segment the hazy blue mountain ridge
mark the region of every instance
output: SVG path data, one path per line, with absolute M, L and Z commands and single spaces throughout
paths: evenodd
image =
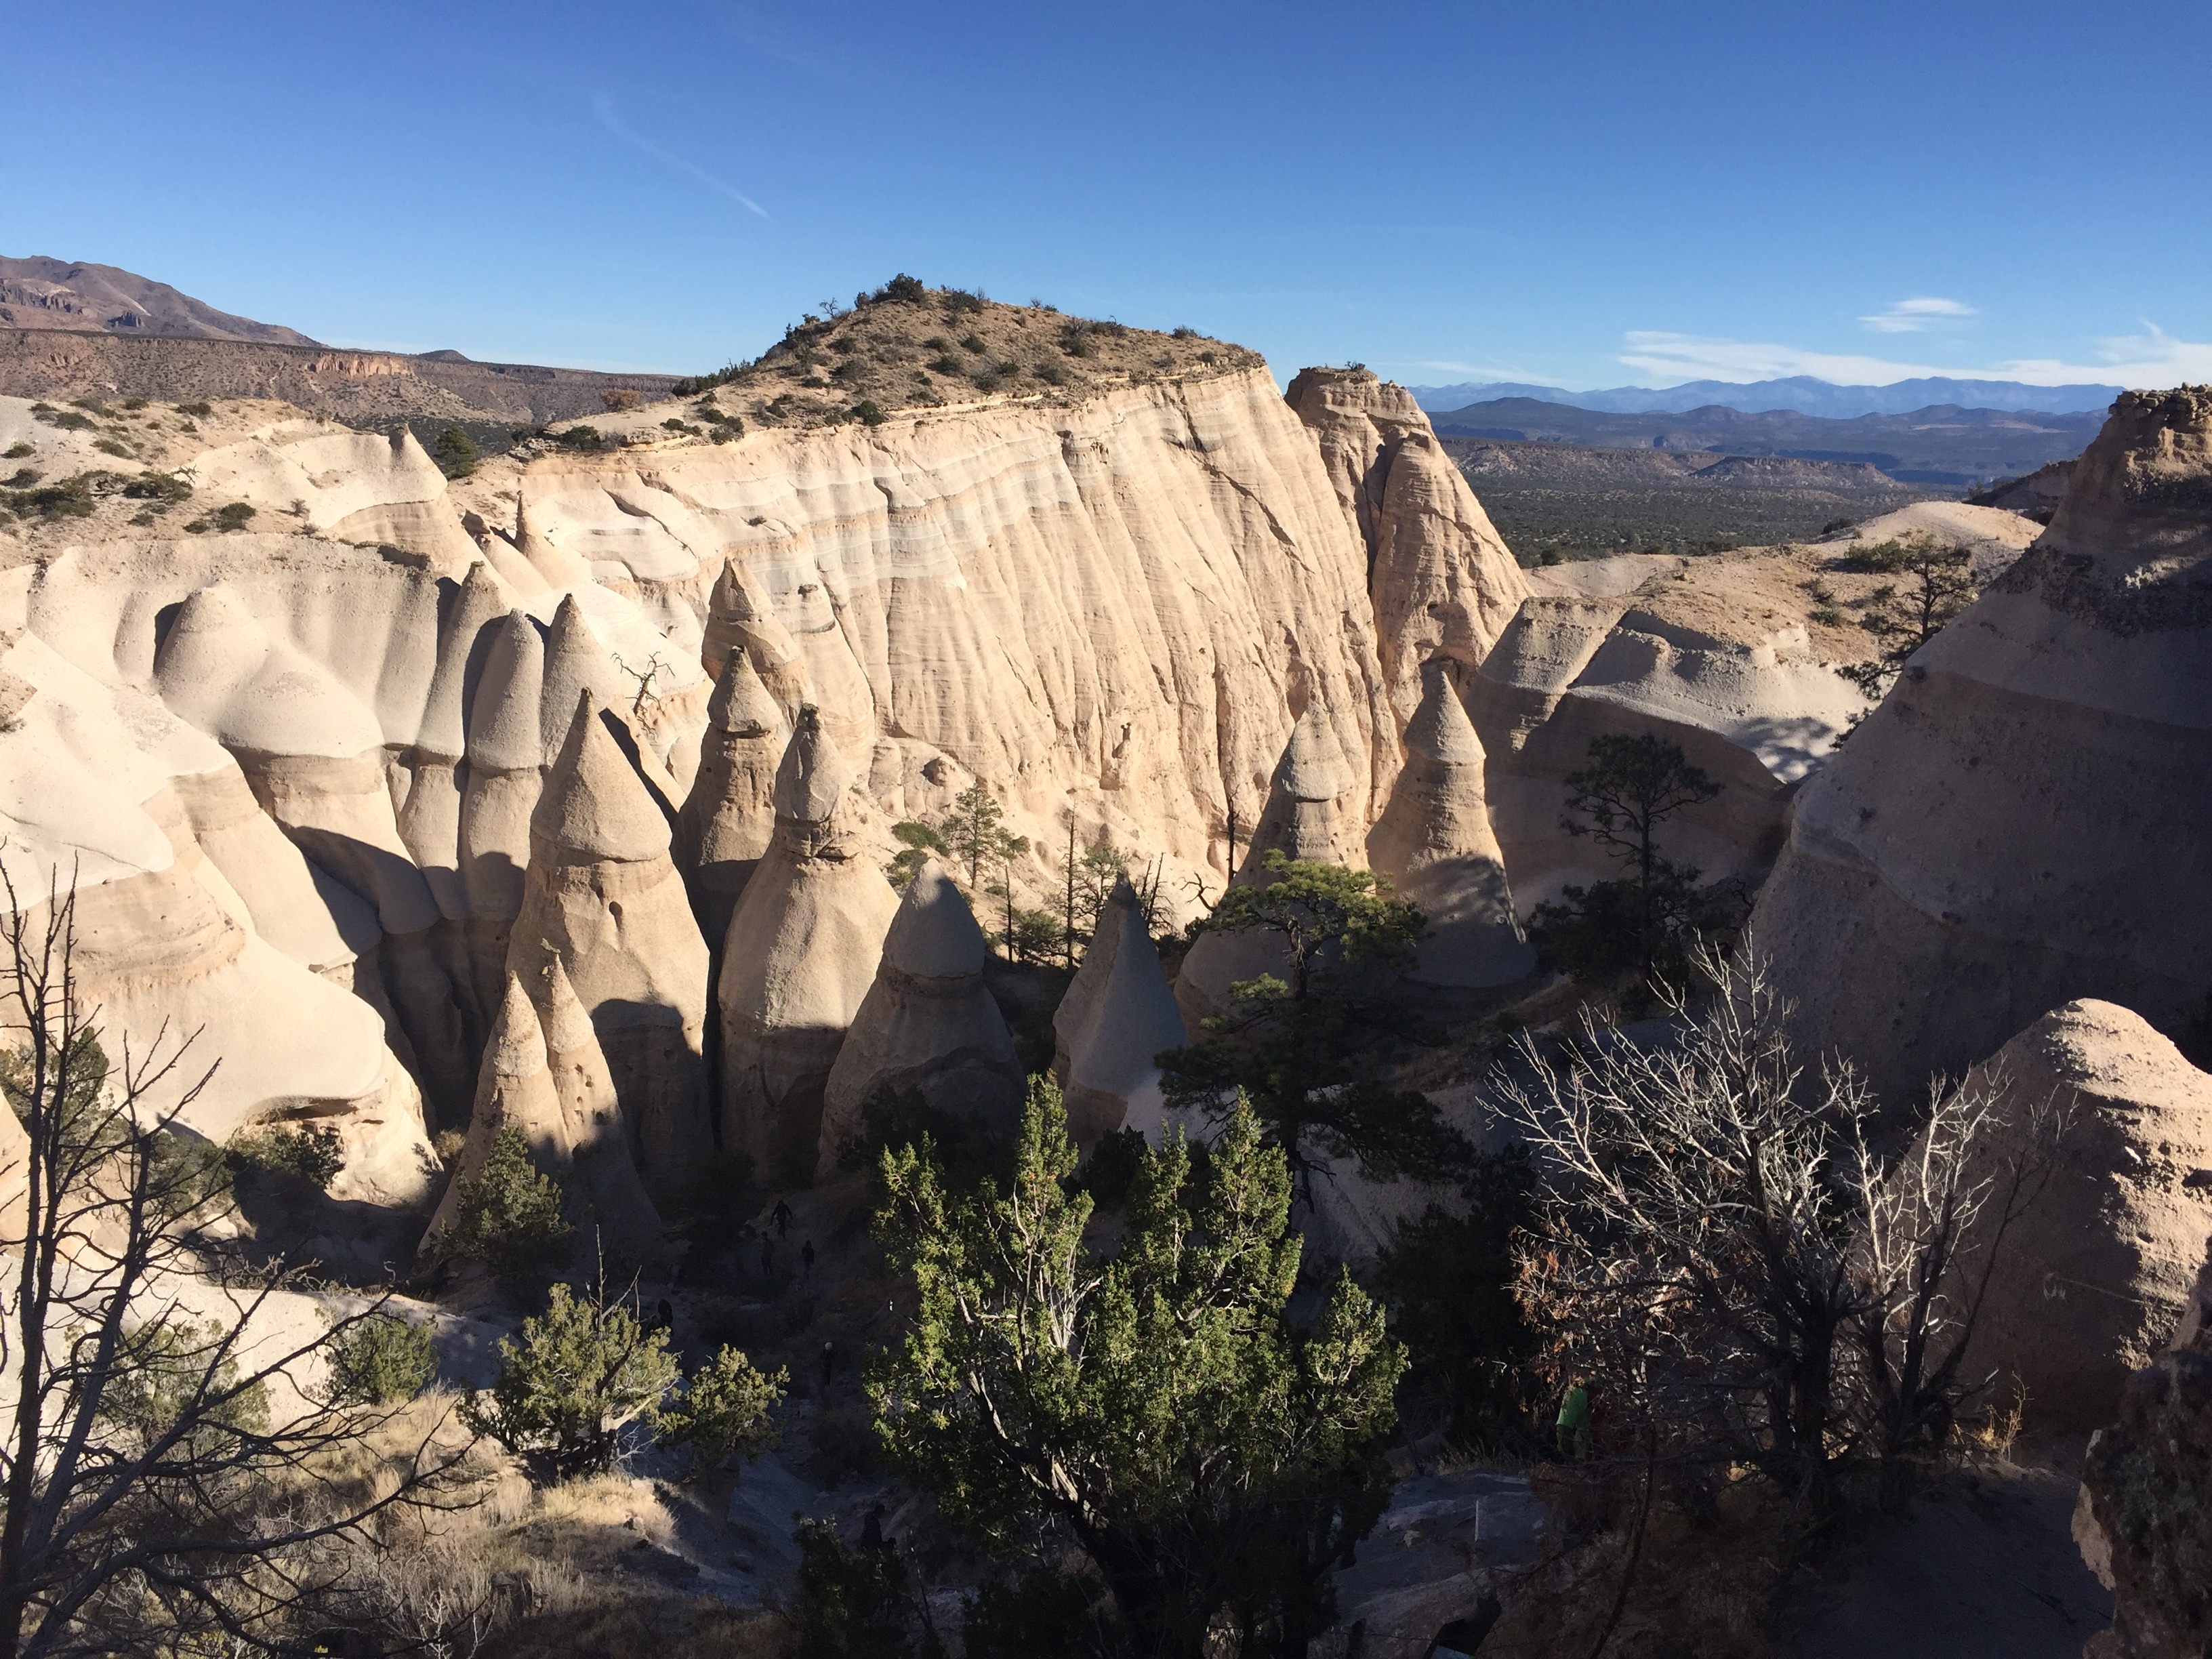
M 1474 383 L 1408 387 L 1424 410 L 1445 410 L 1504 398 L 1526 398 L 1601 412 L 1627 414 L 1686 411 L 1718 404 L 1748 413 L 1786 410 L 1835 420 L 1873 415 L 1902 415 L 1946 404 L 1968 409 L 2060 413 L 2105 410 L 2123 388 L 2103 385 L 2034 386 L 2012 381 L 1924 377 L 1881 386 L 1841 386 L 1811 377 L 1799 376 L 1748 383 L 1699 380 L 1665 388 L 1625 386 L 1583 392 L 1522 383 Z

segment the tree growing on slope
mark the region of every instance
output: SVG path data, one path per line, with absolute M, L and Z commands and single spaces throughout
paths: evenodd
M 295 1336 L 283 1322 L 295 1275 L 283 1269 L 232 1274 L 220 1285 L 200 1278 L 202 1230 L 228 1206 L 225 1158 L 178 1127 L 214 1070 L 191 1074 L 190 1038 L 110 1059 L 75 975 L 74 896 L 58 891 L 28 907 L 0 870 L 0 1024 L 5 1024 L 0 1175 L 20 1191 L 1 1209 L 13 1281 L 0 1322 L 0 1370 L 10 1408 L 0 1440 L 0 1651 L 13 1656 L 256 1649 L 283 1643 L 346 1583 L 337 1542 L 363 1540 L 380 1511 L 428 1498 L 462 1455 L 425 1437 L 400 1461 L 397 1482 L 382 1497 L 353 1498 L 326 1474 L 388 1431 L 395 1411 L 307 1399 L 293 1380 L 351 1347 L 386 1315 L 384 1300 Z
M 1713 990 L 1694 1018 L 1679 992 L 1666 1000 L 1681 1030 L 1674 1043 L 1643 1048 L 1585 1019 L 1580 1039 L 1555 1056 L 1523 1036 L 1515 1066 L 1499 1070 L 1496 1087 L 1540 1161 L 1553 1170 L 1518 1254 L 1519 1297 L 1547 1346 L 1540 1362 L 1556 1388 L 1577 1376 L 1595 1382 L 1617 1435 L 1708 1475 L 1732 1463 L 1749 1467 L 1818 1505 L 1850 1468 L 1878 1468 L 1886 1496 L 1901 1493 L 1916 1466 L 1942 1451 L 1973 1387 L 1960 1370 L 1996 1249 L 2047 1176 L 2048 1122 L 2029 1137 L 2042 1151 L 2010 1163 L 1994 1182 L 1971 1177 L 1997 1089 L 1936 1091 L 1913 1153 L 1893 1161 L 1872 1150 L 1879 1106 L 1848 1069 L 1808 1078 L 1784 1034 L 1787 1012 L 1754 957 L 1731 959 L 1705 949 L 1695 964 Z
M 1838 669 L 1872 701 L 1880 701 L 1909 659 L 1978 596 L 1972 574 L 1972 552 L 1968 548 L 1940 544 L 1933 536 L 1921 535 L 1891 540 L 1852 553 L 1844 562 L 1848 568 L 1902 577 L 1903 589 L 1888 584 L 1866 597 L 1860 617 L 1861 627 L 1875 639 L 1880 647 L 1877 657 Z
M 1680 746 L 1650 733 L 1601 735 L 1590 741 L 1584 766 L 1565 779 L 1569 796 L 1560 825 L 1571 836 L 1587 836 L 1625 867 L 1622 878 L 1562 888 L 1563 902 L 1539 904 L 1531 919 L 1540 941 L 1559 966 L 1585 983 L 1604 983 L 1632 974 L 1632 994 L 1640 997 L 1652 981 L 1679 982 L 1698 939 L 1723 920 L 1698 890 L 1699 870 L 1667 859 L 1657 848 L 1657 832 L 1662 823 L 1686 808 L 1716 798 L 1720 784 L 1690 762 Z
M 948 1190 L 927 1144 L 885 1154 L 878 1233 L 895 1267 L 913 1279 L 919 1305 L 905 1340 L 874 1364 L 867 1383 L 878 1432 L 895 1462 L 929 1491 L 950 1517 L 1000 1547 L 1034 1542 L 1039 1528 L 1081 1551 L 1110 1592 L 1125 1640 L 1134 1653 L 1198 1659 L 1219 1622 L 1235 1626 L 1241 1656 L 1300 1655 L 1330 1618 L 1329 1569 L 1374 1525 L 1392 1483 L 1379 1455 L 1405 1354 L 1385 1334 L 1381 1310 L 1345 1276 L 1310 1330 L 1288 1317 L 1301 1249 L 1289 1225 L 1290 1172 L 1249 1109 L 1232 1112 L 1200 1177 L 1181 1139 L 1146 1152 L 1120 1254 L 1102 1263 L 1083 1243 L 1091 1200 L 1066 1187 L 1078 1162 L 1055 1087 L 1040 1079 L 1024 1112 L 1012 1185 Z
M 1376 1075 L 1376 1051 L 1408 1030 L 1392 988 L 1426 925 L 1416 907 L 1394 897 L 1376 874 L 1321 862 L 1293 860 L 1277 849 L 1266 855 L 1266 884 L 1231 887 L 1205 924 L 1207 932 L 1265 932 L 1283 940 L 1289 979 L 1267 975 L 1232 986 L 1231 1012 L 1210 1020 L 1199 1042 L 1161 1055 L 1164 1093 L 1172 1106 L 1200 1109 L 1218 1121 L 1249 1109 L 1290 1164 L 1301 1200 L 1310 1206 L 1317 1157 L 1348 1160 L 1366 1179 L 1387 1182 L 1413 1176 L 1448 1182 L 1468 1166 L 1473 1150 L 1423 1093 L 1393 1088 Z

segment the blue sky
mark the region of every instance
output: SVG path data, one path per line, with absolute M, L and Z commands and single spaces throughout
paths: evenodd
M 969 5 L 459 4 L 151 6 L 63 9 L 0 65 L 0 105 L 11 114 L 0 251 L 119 264 L 224 307 L 333 341 L 594 367 L 697 370 L 760 350 L 803 310 L 900 271 L 1151 326 L 1191 325 L 1262 349 L 1278 371 L 1355 358 L 1405 382 L 1522 378 L 1578 386 L 1800 373 L 1878 382 L 1921 372 L 2147 385 L 2212 378 L 2212 5 L 1979 4 Z

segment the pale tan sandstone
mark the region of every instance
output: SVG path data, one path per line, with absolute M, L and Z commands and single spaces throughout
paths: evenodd
M 818 1179 L 834 1174 L 845 1142 L 860 1133 L 863 1105 L 879 1091 L 915 1091 L 933 1106 L 972 1121 L 988 1133 L 1005 1136 L 1015 1127 L 1025 1089 L 1022 1068 L 1003 1017 L 983 978 L 988 948 L 966 902 L 942 866 L 932 859 L 911 881 L 887 933 L 874 981 L 860 1003 L 826 1082 L 816 1172 Z
M 510 1131 L 522 1135 L 534 1165 L 565 1183 L 571 1174 L 573 1151 L 569 1126 L 548 1063 L 546 1042 L 538 1016 L 520 980 L 512 975 L 485 1048 L 476 1098 L 463 1147 L 422 1243 L 426 1253 L 437 1250 L 440 1235 L 456 1219 L 463 1184 L 479 1178 L 498 1135 Z
M 672 854 L 686 880 L 702 933 L 718 948 L 745 883 L 772 839 L 775 821 L 774 784 L 789 732 L 783 714 L 752 665 L 749 652 L 741 647 L 730 650 L 719 674 L 692 784 L 675 824 Z
M 855 776 L 810 708 L 802 708 L 775 780 L 774 837 L 731 917 L 716 992 L 722 1043 L 722 1145 L 748 1153 L 769 1179 L 799 1179 L 814 1168 L 821 1139 L 824 1091 L 848 1029 L 875 980 L 884 938 L 900 903 L 860 834 L 865 807 L 854 787 Z
M 475 546 L 461 528 L 459 512 L 447 503 L 444 475 L 404 426 L 390 437 L 356 432 L 323 420 L 298 419 L 273 422 L 243 440 L 203 453 L 184 471 L 198 495 L 216 503 L 244 501 L 256 508 L 256 518 L 294 520 L 300 529 L 340 542 L 391 544 L 459 569 L 475 557 Z
M 1362 781 L 1337 741 L 1334 724 L 1318 701 L 1310 701 L 1296 722 L 1278 767 L 1267 803 L 1234 876 L 1237 884 L 1264 884 L 1273 879 L 1265 868 L 1267 854 L 1279 852 L 1288 859 L 1365 867 Z M 1203 933 L 1186 954 L 1176 980 L 1176 996 L 1194 1035 L 1205 1019 L 1228 1012 L 1233 985 L 1267 974 L 1287 974 L 1287 945 L 1273 933 L 1256 931 Z
M 599 1229 L 599 1243 L 621 1259 L 635 1263 L 655 1260 L 662 1255 L 661 1220 L 637 1170 L 642 1138 L 625 1115 L 589 1013 L 578 996 L 558 955 L 544 965 L 538 981 L 530 988 L 545 1037 L 549 1063 L 574 1152 L 575 1182 L 571 1195 L 580 1222 Z
M 2201 1018 L 2212 977 L 2212 860 L 2203 854 L 2212 820 L 2212 390 L 2127 394 L 2074 471 L 2069 492 L 2043 537 L 1969 609 L 1917 653 L 1875 713 L 1799 796 L 1786 849 L 1752 919 L 1808 1046 L 1850 1054 L 1885 1092 L 1904 1098 L 1935 1072 L 1958 1073 L 2049 1009 L 2077 997 L 2113 1000 L 2172 1032 Z
M 1441 653 L 1471 671 L 1477 667 L 1529 591 L 1527 580 L 1455 465 L 1437 442 L 1431 423 L 1409 392 L 1361 369 L 1307 368 L 1291 381 L 1286 399 L 1318 440 L 1324 468 L 1370 551 L 1369 592 L 1378 631 L 1377 648 L 1399 723 L 1410 718 L 1421 696 L 1421 665 Z
M 1139 803 L 1171 891 L 1190 873 L 1222 871 L 1228 808 L 1253 823 L 1293 721 L 1288 698 L 1297 679 L 1328 710 L 1371 817 L 1398 760 L 1367 592 L 1367 550 L 1317 460 L 1316 443 L 1261 371 L 1117 390 L 1068 407 L 1013 404 L 898 416 L 882 426 L 750 433 L 738 442 L 534 461 L 525 483 L 532 533 L 629 571 L 635 587 L 714 602 L 702 653 L 711 672 L 739 638 L 786 709 L 802 686 L 840 749 L 867 763 L 869 793 L 890 817 L 933 815 L 972 777 L 1001 789 L 1015 827 L 1043 845 L 1072 804 L 1086 823 L 1109 817 L 1109 804 Z
M 702 1054 L 708 956 L 669 854 L 669 825 L 616 734 L 623 728 L 586 690 L 579 692 L 568 736 L 532 817 L 532 852 L 522 908 L 510 936 L 509 969 L 526 983 L 536 983 L 553 956 L 561 957 L 597 1030 L 626 1117 L 634 1124 L 647 1190 L 672 1194 L 690 1180 L 712 1143 Z
M 1424 695 L 1403 734 L 1407 757 L 1388 807 L 1367 839 L 1371 866 L 1390 878 L 1396 896 L 1420 907 L 1430 930 L 1419 947 L 1413 978 L 1456 987 L 1485 987 L 1511 982 L 1533 970 L 1535 957 L 1516 921 L 1501 850 L 1490 824 L 1484 796 L 1485 756 L 1453 683 L 1449 661 L 1438 658 L 1423 667 Z
M 1102 911 L 1078 972 L 1054 1016 L 1054 1073 L 1062 1090 L 1072 1132 L 1085 1148 L 1120 1128 L 1134 1128 L 1158 1145 L 1167 1130 L 1157 1054 L 1185 1044 L 1182 1018 L 1146 925 L 1142 905 L 1125 874 L 1117 883 Z
M 2212 1078 L 2190 1065 L 2171 1042 L 2133 1012 L 2107 1002 L 2078 1000 L 2040 1018 L 1968 1074 L 1969 1088 L 2002 1087 L 1992 1129 L 1968 1176 L 1993 1183 L 1976 1243 L 1986 1246 L 2014 1164 L 2034 1157 L 2056 1158 L 2049 1180 L 2003 1239 L 1962 1374 L 1977 1378 L 1995 1372 L 1995 1397 L 2002 1402 L 2024 1389 L 2024 1424 L 2039 1431 L 2084 1431 L 2112 1420 L 2129 1372 L 2151 1363 L 2185 1312 L 2212 1215 Z M 2054 1152 L 2030 1133 L 2039 1110 L 2066 1115 Z M 1982 1270 L 1978 1255 L 1965 1263 L 1969 1276 Z

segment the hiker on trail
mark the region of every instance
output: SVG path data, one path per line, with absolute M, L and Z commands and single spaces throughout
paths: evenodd
M 1578 1376 L 1572 1378 L 1561 1402 L 1557 1421 L 1557 1441 L 1562 1456 L 1575 1461 L 1587 1461 L 1590 1455 L 1589 1398 L 1586 1380 Z
M 775 1241 L 764 1234 L 761 1237 L 760 1258 L 762 1272 L 764 1277 L 772 1274 L 774 1263 Z
M 817 1258 L 817 1254 L 812 1242 L 810 1238 L 802 1245 L 801 1258 L 803 1267 L 803 1278 L 810 1278 Z
M 779 1239 L 787 1236 L 788 1228 L 793 1218 L 793 1212 L 785 1200 L 780 1198 L 771 1212 L 771 1219 L 775 1227 Z

